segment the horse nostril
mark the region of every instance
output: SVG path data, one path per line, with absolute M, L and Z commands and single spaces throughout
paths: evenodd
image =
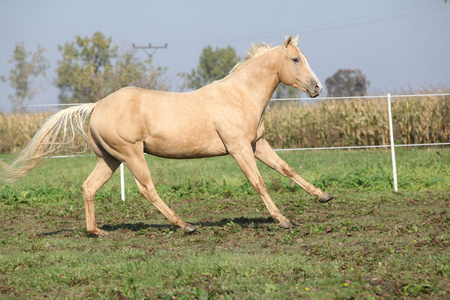
M 315 85 L 315 90 L 316 92 L 320 92 L 320 87 L 317 83 L 317 85 Z

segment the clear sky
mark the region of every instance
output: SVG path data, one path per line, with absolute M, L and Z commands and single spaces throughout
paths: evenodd
M 177 73 L 189 72 L 197 66 L 201 51 L 206 46 L 220 47 L 233 46 L 241 58 L 252 43 L 265 42 L 275 46 L 281 44 L 285 35 L 300 35 L 299 45 L 308 58 L 312 68 L 322 82 L 341 68 L 360 69 L 370 82 L 369 93 L 414 91 L 422 87 L 450 86 L 450 4 L 440 0 L 309 0 L 305 1 L 233 0 L 214 1 L 198 0 L 183 1 L 177 0 L 123 0 L 0 0 L 0 75 L 7 75 L 14 64 L 8 63 L 17 42 L 24 42 L 27 50 L 35 51 L 38 44 L 50 51 L 45 54 L 51 65 L 44 83 L 46 91 L 39 92 L 31 104 L 57 103 L 58 90 L 52 84 L 56 74 L 57 61 L 62 58 L 57 46 L 73 40 L 75 36 L 91 36 L 96 30 L 112 37 L 115 45 L 129 47 L 134 43 L 138 45 L 168 45 L 167 49 L 158 50 L 154 55 L 154 64 L 169 67 L 167 77 L 177 83 Z M 10 111 L 11 107 L 7 96 L 13 92 L 7 83 L 0 82 L 0 110 Z M 141 50 L 140 54 L 143 58 L 146 54 Z

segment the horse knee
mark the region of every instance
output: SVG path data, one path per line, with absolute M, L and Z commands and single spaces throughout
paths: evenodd
M 258 178 L 253 182 L 251 181 L 252 184 L 254 188 L 257 192 L 261 194 L 262 193 L 267 192 L 267 188 L 262 178 Z
M 272 168 L 276 171 L 287 177 L 292 177 L 296 174 L 295 170 L 286 163 L 280 163 L 282 164 L 274 163 L 272 164 Z
M 296 173 L 294 169 L 290 166 L 287 164 L 285 164 L 281 166 L 282 170 L 282 171 L 285 175 L 285 176 L 289 177 L 293 177 Z
M 152 203 L 155 203 L 158 199 L 158 195 L 155 189 L 153 192 L 153 190 L 145 187 L 140 187 L 138 188 L 140 195 L 141 195 Z

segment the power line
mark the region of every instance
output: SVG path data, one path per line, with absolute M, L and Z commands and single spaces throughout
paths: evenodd
M 137 46 L 133 43 L 132 45 L 134 49 L 140 49 L 144 51 L 149 57 L 150 58 L 152 58 L 154 53 L 158 50 L 160 49 L 164 49 L 168 48 L 168 44 L 166 43 L 165 42 L 164 46 L 152 46 L 151 42 L 150 44 L 149 42 L 148 46 Z M 154 51 L 150 54 L 146 51 L 148 49 L 154 49 Z

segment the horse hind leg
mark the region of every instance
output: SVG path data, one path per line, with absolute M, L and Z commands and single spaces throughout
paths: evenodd
M 94 204 L 95 196 L 99 190 L 111 177 L 120 164 L 121 162 L 111 156 L 107 155 L 102 157 L 97 157 L 97 165 L 82 186 L 86 216 L 86 220 L 87 232 L 90 234 L 94 234 L 100 236 L 104 236 L 108 234 L 106 231 L 99 229 L 95 221 L 95 215 Z

